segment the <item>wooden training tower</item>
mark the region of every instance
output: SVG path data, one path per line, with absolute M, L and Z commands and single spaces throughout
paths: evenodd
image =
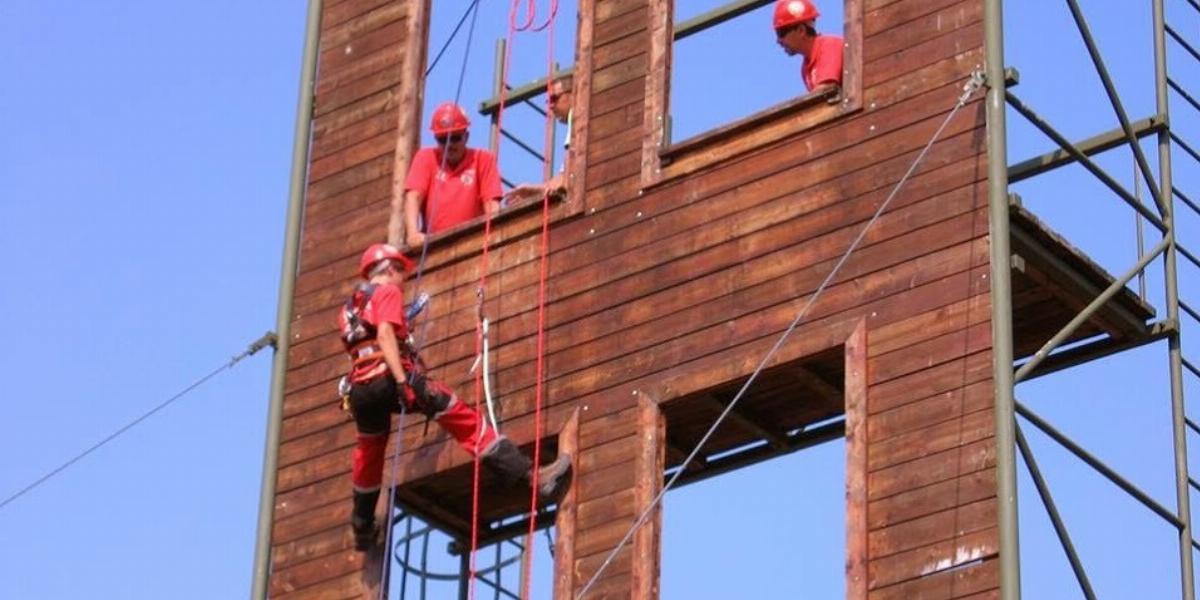
M 573 448 L 575 483 L 556 511 L 555 598 L 574 598 L 663 485 L 663 472 L 684 459 L 912 164 L 985 60 L 982 0 L 845 0 L 846 76 L 840 95 L 810 95 L 680 143 L 663 144 L 673 22 L 671 0 L 579 0 L 570 194 L 552 207 L 547 307 L 544 455 Z M 684 477 L 700 479 L 840 436 L 846 436 L 847 597 L 852 598 L 990 598 L 996 594 L 998 569 L 986 135 L 983 93 L 976 93 L 951 122 L 919 167 Z M 335 330 L 335 314 L 354 282 L 359 254 L 370 242 L 402 242 L 394 215 L 404 174 L 421 132 L 422 74 L 427 58 L 429 0 L 326 0 L 321 19 L 319 71 L 273 518 L 270 595 L 283 600 L 376 597 L 378 563 L 354 550 L 349 528 L 352 422 L 336 408 L 332 386 L 348 365 Z M 492 320 L 493 371 L 507 435 L 526 448 L 532 446 L 541 217 L 540 202 L 509 208 L 493 221 L 485 314 Z M 1113 279 L 1016 205 L 1012 217 L 1014 348 L 1025 357 Z M 471 222 L 431 241 L 421 288 L 432 295 L 424 355 L 436 375 L 472 399 L 476 304 L 483 226 Z M 461 540 L 470 529 L 471 459 L 446 436 L 417 417 L 391 443 L 403 443 L 397 498 L 407 508 Z M 589 591 L 589 598 L 657 598 L 661 514 L 648 519 Z M 1124 292 L 1075 333 L 1076 339 L 1104 332 L 1121 340 L 1144 335 L 1150 308 Z M 527 511 L 528 492 L 488 491 L 481 517 L 484 542 L 524 531 L 485 525 Z M 704 458 L 757 441 L 763 443 L 726 457 Z

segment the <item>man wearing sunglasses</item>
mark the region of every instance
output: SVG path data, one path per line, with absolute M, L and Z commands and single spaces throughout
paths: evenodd
M 814 24 L 820 14 L 812 0 L 777 0 L 774 13 L 773 25 L 778 43 L 789 56 L 803 55 L 802 77 L 809 92 L 817 92 L 840 86 L 842 81 L 844 40 L 839 36 L 818 34 Z
M 496 156 L 486 150 L 467 147 L 470 122 L 463 108 L 452 102 L 447 102 L 438 106 L 433 113 L 430 127 L 437 145 L 420 149 L 413 158 L 405 183 L 405 198 L 404 205 L 406 242 L 409 247 L 417 247 L 425 243 L 426 237 L 488 213 L 499 211 L 502 192 Z
M 531 183 L 518 185 L 508 192 L 505 198 L 510 202 L 529 198 L 540 197 L 546 194 L 557 195 L 565 194 L 566 186 L 565 174 L 570 151 L 573 104 L 573 77 L 570 73 L 558 77 L 551 84 L 548 99 L 548 108 L 557 121 L 566 125 L 566 136 L 564 142 L 564 159 L 561 170 L 555 175 L 544 183 L 538 184 Z

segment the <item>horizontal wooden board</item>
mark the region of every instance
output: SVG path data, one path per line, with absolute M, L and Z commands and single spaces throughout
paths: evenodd
M 972 0 L 959 0 L 952 3 L 942 2 L 920 3 L 922 7 L 931 6 L 936 9 L 939 3 L 947 5 L 933 13 L 924 15 L 904 23 L 902 27 L 897 26 L 886 29 L 875 35 L 870 35 L 864 42 L 864 61 L 869 62 L 901 51 L 910 46 L 915 35 L 922 39 L 931 39 L 948 32 L 958 30 L 982 20 L 982 3 Z M 884 14 L 898 18 L 909 16 L 912 11 L 892 11 Z M 914 6 L 918 3 L 906 3 L 901 6 Z
M 322 8 L 320 26 L 322 31 L 326 31 L 351 19 L 378 8 L 394 0 L 337 0 L 332 2 L 323 3 Z
M 323 30 L 320 37 L 322 47 L 332 49 L 356 42 L 369 34 L 373 31 L 386 26 L 392 22 L 404 19 L 407 15 L 409 10 L 408 2 L 389 2 L 378 4 L 378 6 Z
M 868 600 L 908 600 L 914 598 L 920 598 L 924 600 L 984 600 L 997 598 L 996 591 L 998 584 L 998 558 L 985 558 L 978 563 L 969 565 L 950 571 L 945 571 L 916 579 L 906 581 L 869 591 Z
M 358 63 L 373 60 L 374 54 L 391 49 L 393 54 L 389 61 L 398 65 L 402 57 L 400 50 L 408 28 L 407 18 L 390 21 L 373 30 L 357 36 L 343 44 L 324 46 L 318 58 L 321 75 L 319 86 L 334 86 L 344 77 L 344 73 L 358 67 Z
M 889 527 L 928 515 L 953 508 L 961 503 L 970 503 L 995 496 L 995 468 L 988 467 L 906 491 L 878 500 L 870 502 L 868 506 L 868 527 L 873 530 Z
M 963 0 L 927 0 L 922 2 L 905 1 L 901 2 L 894 2 L 872 8 L 864 8 L 864 36 L 868 39 L 873 39 L 877 34 L 893 30 L 901 25 L 957 4 L 961 4 Z M 865 45 L 868 51 L 875 41 Z
M 381 134 L 396 131 L 398 115 L 395 107 L 389 106 L 390 92 L 386 92 L 378 98 L 380 103 L 375 113 L 363 115 L 358 119 L 347 122 L 335 128 L 327 128 L 320 137 L 314 136 L 310 157 L 315 163 L 319 160 Z
M 972 383 L 923 400 L 907 404 L 893 410 L 874 414 L 868 420 L 868 432 L 873 444 L 882 445 L 896 437 L 900 437 L 949 420 L 960 418 L 967 414 L 990 407 L 993 391 L 991 379 L 980 382 Z M 896 440 L 897 444 L 904 443 Z
M 960 566 L 986 560 L 995 556 L 998 551 L 997 528 L 992 527 L 920 548 L 878 559 L 873 559 L 869 566 L 868 586 L 873 589 L 913 580 L 939 573 L 953 570 Z
M 989 498 L 972 503 L 963 504 L 947 510 L 909 521 L 888 528 L 873 530 L 869 535 L 869 553 L 872 559 L 878 559 L 948 540 L 992 527 L 996 524 L 996 498 Z
M 995 457 L 995 446 L 993 438 L 987 438 L 922 458 L 879 470 L 869 474 L 868 488 L 870 501 L 878 500 L 910 490 L 957 477 L 961 475 L 993 466 Z

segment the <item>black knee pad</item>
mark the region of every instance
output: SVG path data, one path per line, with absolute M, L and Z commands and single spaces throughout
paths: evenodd
M 439 382 L 432 380 L 421 374 L 413 374 L 410 378 L 410 383 L 422 411 L 431 416 L 445 411 L 451 404 L 453 397 L 451 390 Z

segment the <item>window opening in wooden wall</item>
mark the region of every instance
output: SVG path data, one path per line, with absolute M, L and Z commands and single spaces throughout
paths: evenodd
M 847 500 L 852 483 L 860 480 L 862 466 L 847 452 L 846 423 L 860 423 L 865 407 L 860 404 L 848 405 L 843 348 L 768 369 L 750 387 L 664 499 L 661 588 L 665 600 L 700 597 L 727 598 L 846 598 L 848 539 L 865 531 L 865 523 L 848 522 Z M 671 478 L 707 430 L 737 394 L 745 380 L 739 379 L 665 403 L 662 407 L 666 423 L 664 444 L 666 476 Z M 857 476 L 847 477 L 852 463 Z
M 499 128 L 495 126 L 495 101 L 498 97 L 505 38 L 509 28 L 509 3 L 478 2 L 476 15 L 469 14 L 470 3 L 459 4 L 431 2 L 429 42 L 421 117 L 420 147 L 440 157 L 437 137 L 447 137 L 448 146 L 454 143 L 455 136 L 435 136 L 431 129 L 431 119 L 438 106 L 456 99 L 470 121 L 466 136 L 459 142 L 477 156 L 490 154 L 498 159 L 498 177 L 504 206 L 510 203 L 508 193 L 521 184 L 543 184 L 548 178 L 543 159 L 550 153 L 554 166 L 551 176 L 561 167 L 566 126 L 557 122 L 548 131 L 546 121 L 548 101 L 544 88 L 522 95 L 519 101 L 505 108 Z M 539 31 L 517 32 L 509 52 L 507 82 L 511 89 L 540 80 L 543 87 L 549 66 L 548 46 L 550 27 Z M 575 3 L 559 3 L 554 25 L 554 59 L 566 70 L 572 66 L 578 20 Z M 533 27 L 545 25 L 550 16 L 548 3 L 539 2 L 537 12 L 532 15 Z M 478 172 L 467 174 L 473 186 Z M 533 198 L 510 198 L 516 204 Z M 467 222 L 477 224 L 483 219 L 477 217 Z M 517 21 L 525 21 L 526 15 L 520 14 Z M 433 220 L 438 221 L 435 204 Z
M 772 28 L 775 10 L 775 1 L 677 0 L 674 5 L 676 30 L 670 79 L 670 115 L 669 142 L 681 141 L 769 108 L 816 92 L 809 89 L 802 72 L 805 56 L 783 48 L 784 41 L 812 46 L 820 60 L 813 64 L 829 65 L 842 49 L 828 47 L 840 43 L 844 30 L 844 0 L 795 0 L 799 18 L 806 16 L 815 8 L 820 13 L 815 22 L 816 43 L 805 40 L 804 28 L 793 25 L 787 27 L 792 31 L 780 41 Z M 723 14 L 734 15 L 726 20 L 693 34 L 703 19 Z M 757 6 L 746 13 L 746 6 Z
M 840 439 L 674 490 L 664 497 L 661 588 L 663 600 L 680 600 L 688 598 L 845 598 L 846 537 L 845 532 L 845 439 Z
M 862 108 L 862 26 L 863 0 L 791 0 L 777 5 L 775 0 L 699 0 L 695 1 L 651 0 L 649 70 L 644 109 L 643 142 L 641 183 L 644 188 L 706 168 L 722 161 L 813 128 Z M 818 73 L 838 73 L 836 68 L 805 70 L 803 55 L 790 55 L 783 46 L 808 52 L 806 40 L 817 39 L 812 48 L 822 47 L 821 54 L 836 63 L 837 36 L 841 36 L 841 86 L 830 86 L 831 78 Z M 815 36 L 800 24 L 810 24 L 821 37 Z M 776 28 L 777 16 L 782 16 L 783 27 Z M 815 6 L 819 17 L 810 18 Z

